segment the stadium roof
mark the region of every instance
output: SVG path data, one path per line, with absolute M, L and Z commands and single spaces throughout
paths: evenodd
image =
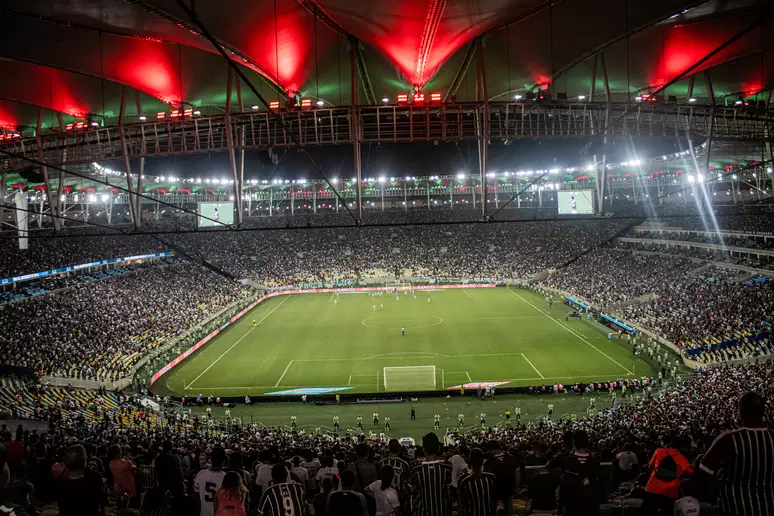
M 476 100 L 476 60 L 470 51 L 482 49 L 490 100 L 507 100 L 518 94 L 547 87 L 549 94 L 588 95 L 601 50 L 614 101 L 633 101 L 636 95 L 660 88 L 737 34 L 738 38 L 662 93 L 685 103 L 692 83 L 692 94 L 700 103 L 708 96 L 703 72 L 708 70 L 717 100 L 733 102 L 739 96 L 769 103 L 774 77 L 774 28 L 769 0 L 690 1 L 514 0 L 369 0 L 199 0 L 194 3 L 198 18 L 239 63 L 266 100 L 283 102 L 288 96 L 307 97 L 335 106 L 350 105 L 351 51 L 354 45 L 360 55 L 360 104 L 394 102 L 397 93 L 414 91 L 454 93 L 459 101 Z M 11 131 L 35 126 L 41 109 L 43 127 L 56 127 L 77 117 L 97 119 L 100 124 L 115 123 L 123 95 L 127 117 L 158 113 L 183 105 L 212 115 L 224 112 L 228 65 L 176 0 L 2 0 L 0 22 L 4 41 L 0 47 L 0 126 Z M 243 84 L 240 96 L 246 110 L 258 101 Z M 596 73 L 596 94 L 603 95 L 603 73 Z

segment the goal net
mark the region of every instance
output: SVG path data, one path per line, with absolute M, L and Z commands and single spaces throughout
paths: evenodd
M 410 366 L 384 367 L 383 376 L 384 386 L 385 390 L 400 391 L 423 390 L 432 390 L 436 389 L 436 368 L 433 364 L 426 366 Z

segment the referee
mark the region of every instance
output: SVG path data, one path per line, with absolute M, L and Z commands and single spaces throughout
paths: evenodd
M 425 461 L 415 466 L 412 470 L 409 483 L 413 497 L 412 504 L 414 516 L 451 516 L 451 500 L 450 485 L 452 481 L 452 466 L 440 456 L 441 447 L 439 439 L 435 433 L 429 433 L 423 437 L 422 443 L 425 454 Z
M 460 475 L 459 484 L 459 492 L 460 504 L 465 516 L 495 516 L 497 503 L 494 494 L 496 476 L 492 473 L 483 471 L 484 455 L 481 449 L 476 448 L 471 451 L 469 459 L 470 470 L 466 470 Z

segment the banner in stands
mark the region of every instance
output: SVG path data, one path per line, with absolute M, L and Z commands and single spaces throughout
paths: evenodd
M 384 287 L 359 287 L 355 288 L 332 288 L 301 290 L 302 289 L 272 292 L 259 298 L 237 314 L 227 323 L 215 330 L 163 367 L 152 376 L 149 382 L 149 387 L 153 385 L 156 381 L 198 350 L 217 335 L 242 317 L 256 306 L 267 299 L 282 295 L 286 295 L 339 292 L 375 292 L 387 289 Z M 424 286 L 410 286 L 412 285 L 390 287 L 390 290 L 430 290 L 484 288 L 494 288 L 497 284 L 491 283 L 483 284 L 428 285 Z
M 0 279 L 0 286 L 10 284 L 44 278 L 75 271 L 106 265 L 117 264 L 173 256 L 174 252 L 162 252 L 150 254 L 111 259 L 75 265 L 12 277 Z

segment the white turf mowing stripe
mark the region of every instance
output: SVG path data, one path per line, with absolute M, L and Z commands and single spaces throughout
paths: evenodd
M 290 361 L 286 367 L 282 375 L 279 379 L 275 386 L 276 387 L 278 387 L 284 377 L 289 369 L 293 362 L 293 360 L 290 360 Z
M 614 363 L 623 369 L 630 375 L 634 375 L 634 373 L 626 367 L 595 346 L 584 337 L 577 332 L 553 318 L 546 312 L 531 302 L 509 288 L 508 289 L 511 293 L 537 310 L 545 315 L 550 320 L 575 336 L 580 340 L 600 353 Z
M 190 389 L 194 383 L 202 377 L 206 373 L 229 352 L 246 337 L 259 325 L 287 300 L 291 296 L 287 296 L 262 318 L 229 348 L 224 352 L 196 377 L 193 381 L 189 383 L 187 388 L 184 383 L 184 390 Z
M 522 352 L 522 356 L 527 362 L 537 373 L 541 378 L 545 378 L 544 377 L 540 372 L 528 358 Z

